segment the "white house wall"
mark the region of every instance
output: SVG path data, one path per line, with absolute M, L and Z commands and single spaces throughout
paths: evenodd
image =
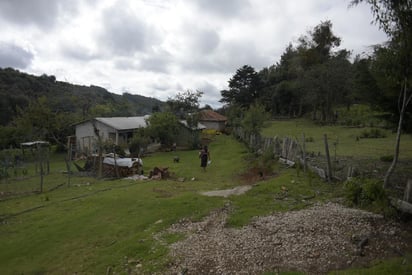
M 76 131 L 77 147 L 80 152 L 89 153 L 93 153 L 97 152 L 97 148 L 96 144 L 98 139 L 95 133 L 93 125 L 91 121 L 86 121 L 86 122 L 76 125 Z M 117 132 L 112 128 L 95 120 L 96 127 L 102 140 L 107 140 L 109 137 L 109 133 L 113 133 Z

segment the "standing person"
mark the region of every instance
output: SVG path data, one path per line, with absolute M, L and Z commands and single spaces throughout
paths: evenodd
M 202 170 L 206 171 L 206 167 L 208 163 L 209 160 L 210 162 L 210 152 L 208 151 L 208 147 L 205 145 L 201 151 L 199 153 L 199 157 L 201 161 L 201 165 L 200 166 L 204 169 Z

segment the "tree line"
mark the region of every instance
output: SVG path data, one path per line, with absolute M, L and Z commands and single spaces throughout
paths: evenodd
M 355 104 L 365 104 L 382 113 L 385 119 L 392 122 L 396 122 L 399 114 L 398 103 L 400 84 L 398 76 L 400 72 L 399 63 L 399 58 L 395 58 L 398 52 L 397 43 L 389 42 L 383 45 L 372 45 L 372 53 L 366 56 L 357 55 L 351 60 L 351 51 L 339 48 L 342 39 L 333 32 L 331 21 L 324 21 L 299 38 L 297 42 L 288 44 L 277 63 L 257 71 L 251 65 L 245 65 L 238 69 L 228 82 L 228 89 L 221 91 L 221 102 L 225 104 L 224 109 L 229 114 L 241 114 L 240 110 L 246 111 L 252 106 L 259 105 L 269 114 L 273 117 L 300 117 L 305 116 L 322 123 L 331 123 L 335 122 L 339 114 L 337 110 L 342 107 L 348 109 Z M 411 106 L 408 106 L 405 113 L 404 130 L 412 131 Z

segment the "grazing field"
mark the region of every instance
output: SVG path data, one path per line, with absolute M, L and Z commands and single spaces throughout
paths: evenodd
M 50 184 L 63 183 L 61 187 L 51 191 L 14 198 L 8 198 L 0 200 L 0 274 L 98 274 L 163 273 L 172 260 L 168 255 L 168 245 L 184 238 L 182 234 L 173 233 L 157 235 L 171 225 L 183 220 L 199 221 L 213 210 L 229 205 L 233 208 L 228 218 L 227 226 L 239 228 L 249 223 L 253 217 L 283 211 L 302 209 L 317 202 L 329 201 L 341 196 L 341 185 L 329 185 L 310 175 L 305 175 L 301 172 L 276 165 L 272 168 L 274 174 L 260 180 L 249 192 L 240 196 L 220 197 L 202 196 L 199 192 L 232 188 L 239 185 L 257 183 L 245 180 L 244 174 L 255 164 L 246 147 L 228 136 L 221 135 L 215 137 L 210 146 L 212 162 L 205 172 L 201 171 L 197 150 L 157 153 L 144 158 L 145 175 L 154 167 L 168 167 L 174 178 L 173 180 L 151 181 L 136 181 L 128 179 L 108 180 L 99 180 L 87 177 L 72 177 L 70 187 L 67 186 L 67 175 L 62 173 L 65 167 L 63 156 L 54 158 L 52 171 L 44 180 Z M 25 179 L 10 179 L 6 184 L 12 184 Z M 177 154 L 181 160 L 178 164 L 172 161 Z M 412 266 L 408 258 L 405 267 Z M 282 199 L 286 192 L 288 199 Z M 358 269 L 352 274 L 359 274 Z
M 302 141 L 304 133 L 305 134 L 307 151 L 317 153 L 319 152 L 324 153 L 324 133 L 328 138 L 329 148 L 331 155 L 335 154 L 336 149 L 336 156 L 378 159 L 383 156 L 393 155 L 394 151 L 396 133 L 392 133 L 391 131 L 386 129 L 365 127 L 361 128 L 338 126 L 321 126 L 314 124 L 311 120 L 298 119 L 294 120 L 280 120 L 272 121 L 263 130 L 261 135 L 271 137 L 277 136 L 281 138 L 285 136 L 290 136 Z M 400 159 L 412 159 L 412 136 L 408 134 L 401 135 L 400 155 Z M 386 137 L 372 138 L 361 138 L 374 131 Z

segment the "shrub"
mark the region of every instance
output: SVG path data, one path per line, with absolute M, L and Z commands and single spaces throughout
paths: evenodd
M 362 138 L 385 138 L 386 136 L 385 132 L 382 130 L 377 128 L 373 128 L 371 129 L 362 131 L 359 137 Z
M 314 142 L 314 138 L 312 137 L 306 137 L 305 140 L 305 142 Z
M 386 156 L 381 156 L 380 159 L 381 161 L 386 162 L 392 162 L 394 158 L 394 156 L 392 155 L 384 155 Z
M 213 136 L 218 134 L 218 131 L 214 129 L 204 129 L 203 131 L 202 129 L 202 134 L 209 135 Z
M 385 214 L 391 213 L 391 209 L 388 197 L 388 195 L 383 187 L 382 183 L 379 181 L 368 179 L 355 178 L 344 183 L 344 193 L 347 201 L 352 205 L 366 208 L 370 208 L 374 210 L 382 212 Z

